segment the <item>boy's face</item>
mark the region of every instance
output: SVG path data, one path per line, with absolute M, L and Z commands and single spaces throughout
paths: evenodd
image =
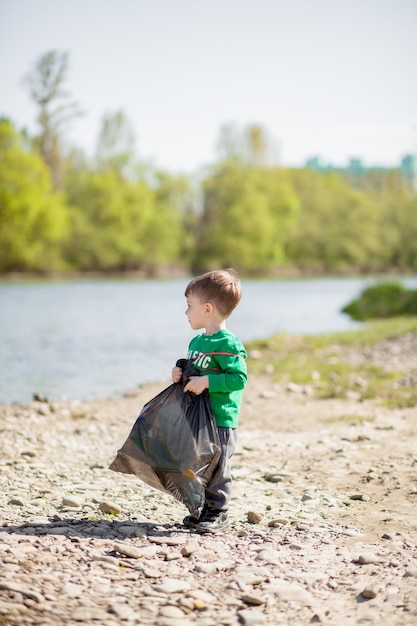
M 201 328 L 205 328 L 207 320 L 207 303 L 202 302 L 198 296 L 190 294 L 186 299 L 187 303 L 187 308 L 185 313 L 193 330 L 196 330 Z

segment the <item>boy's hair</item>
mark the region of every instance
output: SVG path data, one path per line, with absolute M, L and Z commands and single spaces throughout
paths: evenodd
M 222 315 L 228 317 L 240 302 L 242 294 L 240 279 L 234 270 L 230 268 L 226 270 L 216 270 L 208 272 L 191 280 L 185 291 L 185 296 L 194 295 L 204 302 L 209 302 L 215 306 Z

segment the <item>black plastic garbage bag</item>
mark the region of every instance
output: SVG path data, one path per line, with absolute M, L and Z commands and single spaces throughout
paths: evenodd
M 193 516 L 199 517 L 204 505 L 204 492 L 206 484 L 211 477 L 220 457 L 220 447 L 218 433 L 207 390 L 199 395 L 182 391 L 190 376 L 199 374 L 190 360 L 180 359 L 176 364 L 183 369 L 182 381 L 171 385 L 162 391 L 143 407 L 127 439 L 110 465 L 110 469 L 117 472 L 134 474 L 150 486 L 170 494 L 185 505 Z

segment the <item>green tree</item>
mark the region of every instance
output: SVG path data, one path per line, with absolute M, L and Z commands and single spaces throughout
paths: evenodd
M 369 194 L 352 188 L 336 173 L 320 173 L 307 170 L 293 170 L 290 174 L 301 205 L 296 227 L 287 239 L 287 253 L 292 262 L 299 267 L 317 272 L 369 271 L 381 268 L 383 261 L 382 252 L 378 240 L 378 206 Z
M 413 270 L 417 269 L 417 197 L 407 186 L 403 178 L 396 172 L 391 172 L 384 178 L 384 185 L 375 190 L 371 188 L 370 193 L 378 206 L 379 241 L 384 254 L 385 269 L 395 269 L 401 271 Z
M 103 118 L 102 125 L 97 144 L 96 157 L 98 168 L 104 170 L 113 169 L 124 175 L 129 174 L 129 169 L 133 165 L 135 144 L 136 140 L 132 125 L 123 111 L 120 110 L 114 113 L 106 114 Z
M 274 165 L 275 159 L 273 142 L 267 130 L 262 126 L 258 124 L 250 124 L 242 128 L 235 124 L 229 123 L 223 125 L 220 130 L 217 145 L 218 154 L 221 162 L 232 160 L 250 167 L 263 167 L 269 165 Z
M 158 254 L 153 257 L 158 258 L 166 265 L 171 263 L 188 269 L 194 243 L 196 219 L 195 206 L 197 191 L 189 177 L 182 175 L 172 175 L 163 171 L 156 171 L 155 175 L 154 188 L 156 203 L 156 211 L 153 221 L 160 224 L 159 230 L 154 227 L 149 239 L 156 241 L 153 248 Z
M 68 52 L 61 52 L 57 50 L 53 50 L 46 53 L 39 58 L 31 71 L 25 76 L 25 81 L 29 88 L 31 96 L 39 108 L 38 121 L 40 128 L 40 132 L 35 141 L 36 148 L 51 171 L 54 187 L 59 189 L 62 185 L 62 174 L 63 162 L 62 135 L 64 130 L 73 119 L 81 114 L 81 110 L 75 102 L 70 100 L 69 94 L 64 87 L 68 71 L 69 56 Z
M 278 170 L 263 168 L 246 168 L 235 162 L 224 162 L 204 183 L 204 208 L 197 233 L 197 242 L 193 265 L 195 271 L 227 266 L 232 266 L 245 274 L 260 274 L 274 269 L 285 262 L 284 240 L 298 209 L 298 202 L 294 193 L 281 177 Z
M 67 256 L 73 266 L 83 270 L 95 270 L 102 271 L 138 269 L 146 262 L 146 238 L 154 206 L 154 196 L 152 190 L 143 182 L 131 183 L 120 178 L 118 172 L 111 170 L 100 172 L 83 170 L 69 177 L 68 199 L 72 209 L 72 241 L 67 250 Z
M 48 168 L 39 156 L 23 148 L 20 136 L 8 120 L 0 119 L 0 272 L 23 271 L 36 272 L 63 269 L 64 265 L 61 258 L 62 247 L 67 236 L 69 227 L 68 212 L 61 194 L 54 192 Z

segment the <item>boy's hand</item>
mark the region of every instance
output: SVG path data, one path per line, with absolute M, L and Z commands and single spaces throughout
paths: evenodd
M 189 391 L 199 396 L 203 391 L 209 387 L 209 376 L 191 376 L 188 382 L 184 388 L 184 392 Z
M 172 379 L 173 383 L 177 383 L 181 381 L 182 375 L 182 369 L 179 367 L 176 366 L 172 368 Z

